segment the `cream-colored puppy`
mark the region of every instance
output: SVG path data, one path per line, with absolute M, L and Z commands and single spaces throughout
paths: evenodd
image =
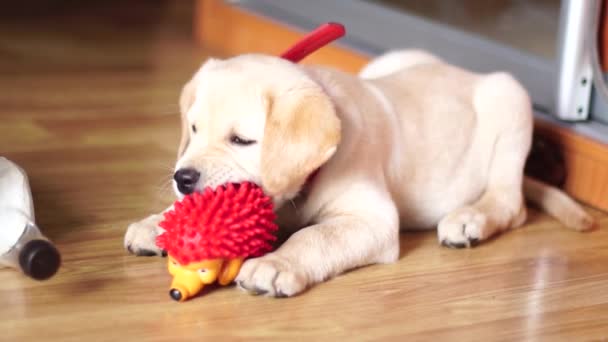
M 297 65 L 275 57 L 259 55 L 245 55 L 225 60 L 208 60 L 185 86 L 180 100 L 183 134 L 176 166 L 175 185 L 178 196 L 228 182 L 252 181 L 261 185 L 277 205 L 282 226 L 295 232 L 274 252 L 245 262 L 237 279 L 239 286 L 254 293 L 281 296 L 295 295 L 307 287 L 359 266 L 397 261 L 399 254 L 399 229 L 438 229 L 439 242 L 450 247 L 471 247 L 497 233 L 523 224 L 527 215 L 523 193 L 566 224 L 578 230 L 589 229 L 593 221 L 575 202 L 555 188 L 524 178 L 523 169 L 530 146 L 533 120 L 530 100 L 521 85 L 507 73 L 475 74 L 450 65 L 423 51 L 398 51 L 380 57 L 370 63 L 358 77 L 330 69 Z M 137 255 L 161 254 L 154 243 L 161 215 L 154 215 L 129 227 L 125 239 L 125 247 Z

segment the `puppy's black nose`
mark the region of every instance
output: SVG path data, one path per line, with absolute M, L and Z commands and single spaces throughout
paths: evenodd
M 174 179 L 176 182 L 178 190 L 183 194 L 189 194 L 195 191 L 196 184 L 200 177 L 200 173 L 192 168 L 184 168 L 176 171 L 174 175 Z

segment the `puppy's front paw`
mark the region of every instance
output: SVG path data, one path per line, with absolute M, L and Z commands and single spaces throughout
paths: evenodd
M 164 231 L 157 225 L 162 219 L 162 215 L 153 215 L 143 220 L 129 225 L 124 240 L 124 246 L 129 252 L 138 256 L 146 256 L 165 255 L 164 251 L 157 247 L 156 242 L 156 237 Z
M 303 291 L 308 285 L 307 278 L 303 273 L 297 272 L 296 267 L 287 260 L 272 253 L 262 257 L 248 260 L 243 265 L 236 280 L 237 283 L 240 288 L 254 295 L 265 295 L 275 297 L 289 297 L 297 294 Z
M 445 246 L 453 248 L 475 247 L 480 241 L 487 239 L 487 224 L 488 224 L 486 215 L 473 207 L 465 207 L 452 212 L 441 220 L 438 226 L 438 238 L 440 243 Z

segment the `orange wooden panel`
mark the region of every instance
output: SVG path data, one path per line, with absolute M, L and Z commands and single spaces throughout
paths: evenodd
M 305 34 L 300 31 L 229 5 L 220 0 L 198 0 L 196 8 L 195 35 L 197 41 L 201 43 L 207 51 L 221 55 L 231 55 L 247 53 L 264 53 L 274 55 L 280 54 Z M 366 63 L 369 58 L 361 54 L 345 49 L 334 44 L 325 47 L 305 59 L 302 63 L 308 63 L 329 65 L 350 72 L 356 72 Z
M 564 155 L 566 172 L 567 176 L 564 188 L 569 194 L 583 202 L 587 203 L 603 210 L 608 210 L 608 145 L 603 144 L 577 134 L 571 131 L 545 122 L 537 121 L 535 130 L 539 133 L 548 137 L 560 147 Z

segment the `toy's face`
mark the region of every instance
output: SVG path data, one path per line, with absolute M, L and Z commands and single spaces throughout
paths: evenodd
M 190 278 L 190 277 L 199 279 L 204 284 L 210 284 L 216 281 L 222 265 L 223 261 L 222 259 L 205 260 L 200 262 L 192 263 L 185 265 L 181 265 L 174 258 L 169 257 L 169 273 L 175 277 Z
M 174 277 L 171 288 L 170 294 L 173 299 L 181 301 L 193 296 L 201 290 L 204 285 L 215 282 L 222 268 L 223 260 L 219 259 L 206 260 L 199 262 L 182 265 L 169 255 L 168 266 L 169 273 Z

